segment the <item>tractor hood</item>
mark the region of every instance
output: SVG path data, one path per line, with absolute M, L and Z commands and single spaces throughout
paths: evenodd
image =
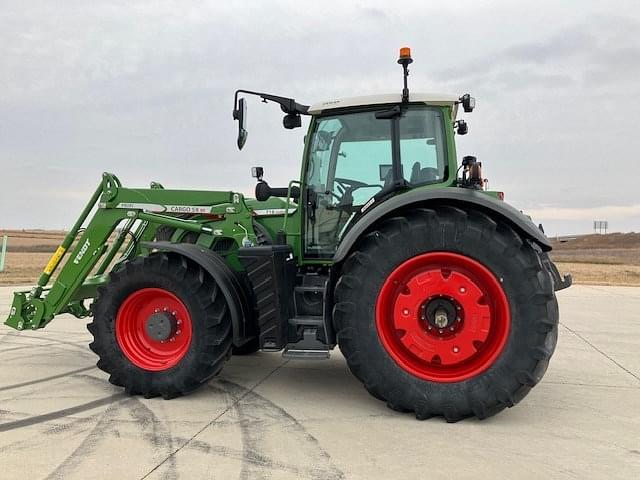
M 252 210 L 255 215 L 259 217 L 272 216 L 282 216 L 286 213 L 287 203 L 285 199 L 274 197 L 272 197 L 265 201 L 261 201 L 251 198 L 245 198 L 245 203 L 250 210 Z M 288 204 L 289 208 L 289 215 L 293 214 L 297 208 L 297 204 L 290 201 Z

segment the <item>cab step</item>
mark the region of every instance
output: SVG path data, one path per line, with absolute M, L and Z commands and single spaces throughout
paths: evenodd
M 311 315 L 307 316 L 299 316 L 288 319 L 290 324 L 296 326 L 301 326 L 317 328 L 324 328 L 324 322 L 323 317 L 319 316 L 314 316 Z
M 282 354 L 283 358 L 290 359 L 323 360 L 330 359 L 330 351 L 327 345 L 317 340 L 317 328 L 310 327 L 308 328 L 304 328 L 301 340 L 295 343 L 289 343 L 285 348 Z

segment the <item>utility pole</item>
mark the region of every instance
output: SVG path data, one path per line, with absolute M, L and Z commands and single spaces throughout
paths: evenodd
M 6 252 L 8 241 L 8 236 L 4 235 L 1 249 L 0 254 L 0 273 L 4 271 Z

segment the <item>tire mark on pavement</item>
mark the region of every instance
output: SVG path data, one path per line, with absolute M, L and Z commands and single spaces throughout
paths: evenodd
M 161 449 L 166 449 L 165 455 L 173 451 L 173 440 L 170 430 L 164 426 L 152 410 L 147 407 L 138 397 L 127 397 L 124 401 L 111 405 L 102 414 L 95 425 L 76 448 L 45 478 L 50 479 L 67 478 L 81 466 L 83 462 L 94 457 L 101 443 L 110 436 L 121 437 L 122 433 L 119 428 L 120 420 L 115 417 L 125 408 L 134 421 L 136 434 L 142 433 L 142 438 L 152 446 L 154 452 Z M 169 480 L 178 479 L 175 458 L 169 462 L 169 467 L 163 478 Z
M 344 473 L 334 465 L 329 454 L 322 447 L 317 439 L 294 417 L 283 408 L 259 394 L 233 382 L 223 379 L 217 379 L 217 383 L 221 384 L 237 400 L 233 405 L 239 417 L 239 421 L 243 442 L 243 461 L 240 476 L 240 480 L 251 480 L 261 478 L 271 478 L 271 473 L 277 468 L 291 472 L 300 478 L 310 478 L 320 480 L 336 480 L 344 478 Z M 271 459 L 268 453 L 264 452 L 265 438 L 269 429 L 277 430 L 278 434 L 285 433 L 302 437 L 300 448 L 301 452 L 306 445 L 308 449 L 305 459 L 312 467 L 289 465 Z
M 0 424 L 0 432 L 8 431 L 49 421 L 102 406 L 107 405 L 126 399 L 126 393 L 118 393 L 78 405 L 44 414 L 10 422 Z
M 67 345 L 79 350 L 85 354 L 93 356 L 94 354 L 88 350 L 87 346 L 82 346 L 87 344 L 79 342 L 74 342 L 66 341 L 58 339 L 53 336 L 26 335 L 24 335 L 9 333 L 6 337 L 25 338 L 43 340 L 49 342 L 54 342 L 63 345 Z
M 76 406 L 40 415 L 0 424 L 0 432 L 9 431 L 59 419 L 84 411 L 107 405 L 104 411 L 80 418 L 74 418 L 71 422 L 51 426 L 39 435 L 70 432 L 74 435 L 87 433 L 80 445 L 51 471 L 48 478 L 65 478 L 73 473 L 77 473 L 87 459 L 95 459 L 100 445 L 109 435 L 121 437 L 119 427 L 124 424 L 117 416 L 125 408 L 144 439 L 152 446 L 152 451 L 160 453 L 164 458 L 142 478 L 147 477 L 164 465 L 162 478 L 166 480 L 177 479 L 179 474 L 176 453 L 186 447 L 238 460 L 241 464 L 240 479 L 269 478 L 271 473 L 279 471 L 291 473 L 300 478 L 331 480 L 344 478 L 344 473 L 334 465 L 329 455 L 298 420 L 281 407 L 253 391 L 286 363 L 282 363 L 249 389 L 226 379 L 219 379 L 208 385 L 211 390 L 228 397 L 224 411 L 189 438 L 173 437 L 168 419 L 163 421 L 137 397 L 130 397 L 124 392 L 115 394 Z M 268 449 L 267 435 L 277 436 L 283 431 L 301 444 L 300 457 L 304 459 L 299 466 L 285 460 L 272 458 L 274 453 Z M 209 426 L 236 425 L 240 430 L 242 446 L 240 450 L 223 445 L 213 446 L 196 438 Z M 52 377 L 72 376 L 105 386 L 104 380 L 86 374 L 74 375 L 74 371 Z M 233 408 L 238 417 L 226 422 L 220 419 Z M 77 373 L 94 367 L 80 369 Z M 24 382 L 31 384 L 40 381 Z M 28 443 L 33 446 L 33 439 Z
M 142 432 L 143 438 L 152 446 L 154 451 L 165 449 L 164 455 L 168 455 L 174 450 L 174 441 L 169 424 L 162 423 L 153 410 L 146 406 L 139 396 L 130 396 L 124 393 L 128 400 L 118 405 L 118 410 L 126 407 L 129 414 L 137 427 L 136 433 Z M 94 447 L 106 438 L 110 434 L 121 437 L 118 426 L 122 424 L 121 418 L 115 421 L 107 419 L 106 428 L 100 430 L 99 438 L 95 438 L 94 431 L 90 432 L 80 445 L 61 463 L 51 475 L 55 474 L 62 478 L 66 478 L 70 472 L 79 466 L 83 460 L 90 456 Z M 164 476 L 166 480 L 178 479 L 175 458 L 169 460 L 169 467 Z M 76 375 L 98 385 L 104 385 L 104 381 L 89 375 Z
M 171 457 L 175 457 L 176 454 L 192 442 L 207 429 L 213 425 L 233 408 L 234 403 L 228 404 L 222 412 L 216 416 L 184 442 L 164 459 L 156 465 L 139 479 L 143 480 L 147 478 L 167 462 Z M 289 361 L 285 361 L 277 366 L 261 379 L 250 389 L 248 389 L 246 395 L 265 381 L 286 364 Z M 242 396 L 235 401 L 235 404 L 242 399 Z
M 55 347 L 62 348 L 56 343 L 48 343 L 44 344 L 19 344 L 19 346 L 9 348 L 0 350 L 0 354 L 1 354 L 13 351 L 34 348 L 52 347 L 57 348 Z M 76 342 L 79 344 L 80 346 L 80 342 Z M 8 341 L 4 343 L 9 343 Z
M 144 437 L 153 445 L 156 450 L 165 449 L 164 454 L 169 456 L 168 467 L 163 476 L 163 480 L 174 480 L 178 478 L 177 466 L 175 456 L 170 455 L 174 448 L 174 440 L 170 428 L 170 424 L 161 422 L 153 411 L 147 407 L 139 397 L 134 397 L 137 403 L 131 410 L 131 414 L 143 429 L 148 424 L 148 420 L 151 419 L 151 432 Z
M 95 366 L 91 366 L 89 367 L 85 367 L 51 376 L 29 381 L 19 383 L 0 387 L 0 391 L 4 391 L 18 388 L 45 382 L 53 380 L 64 377 L 71 376 L 75 374 L 98 368 Z
M 122 402 L 115 403 L 111 403 L 107 409 L 99 415 L 98 421 L 81 442 L 79 446 L 56 467 L 46 478 L 47 480 L 65 478 L 67 474 L 78 466 L 82 461 L 85 458 L 94 451 L 99 442 L 112 427 L 111 423 L 113 418 L 120 408 L 125 404 L 133 401 L 132 397 L 125 397 L 126 394 L 119 394 L 124 397 Z

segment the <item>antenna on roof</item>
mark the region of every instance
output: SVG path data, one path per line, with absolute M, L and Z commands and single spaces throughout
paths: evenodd
M 411 48 L 407 47 L 400 48 L 399 58 L 397 63 L 403 65 L 404 83 L 404 87 L 402 93 L 402 102 L 405 103 L 409 101 L 409 92 L 407 82 L 407 78 L 409 74 L 408 65 L 412 63 L 413 61 L 411 57 Z

